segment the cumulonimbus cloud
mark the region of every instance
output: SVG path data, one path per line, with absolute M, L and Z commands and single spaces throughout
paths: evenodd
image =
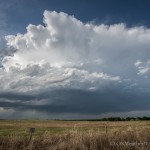
M 4 48 L 1 63 L 3 67 L 0 70 L 0 80 L 1 82 L 0 87 L 2 92 L 22 92 L 29 93 L 37 91 L 51 90 L 51 91 L 63 89 L 72 90 L 97 91 L 106 93 L 111 89 L 115 90 L 116 88 L 118 93 L 114 96 L 126 93 L 126 95 L 131 94 L 133 99 L 135 91 L 142 92 L 150 86 L 147 82 L 149 75 L 149 65 L 150 47 L 149 43 L 150 39 L 150 29 L 143 26 L 128 28 L 124 24 L 104 25 L 105 24 L 96 25 L 89 23 L 84 23 L 73 16 L 70 16 L 62 12 L 58 13 L 56 12 L 44 11 L 43 25 L 33 25 L 31 24 L 27 26 L 27 32 L 24 34 L 10 35 L 6 36 L 7 46 L 9 49 L 9 54 Z M 147 78 L 143 78 L 141 77 L 147 73 Z M 146 71 L 144 67 L 148 68 Z M 150 96 L 147 95 L 146 99 Z M 117 103 L 118 102 L 119 96 L 118 96 Z

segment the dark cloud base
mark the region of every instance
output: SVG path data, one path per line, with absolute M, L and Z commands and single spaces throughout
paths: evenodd
M 118 90 L 111 90 L 103 92 L 99 91 L 91 91 L 77 90 L 73 89 L 75 90 L 61 90 L 49 91 L 41 93 L 31 95 L 30 92 L 27 96 L 27 93 L 18 94 L 14 93 L 1 93 L 0 96 L 0 106 L 6 108 L 6 109 L 11 108 L 15 110 L 16 111 L 25 111 L 34 110 L 38 112 L 44 112 L 50 114 L 71 113 L 75 113 L 93 115 L 98 115 L 103 113 L 116 112 L 121 112 L 138 111 L 149 110 L 150 101 L 146 98 L 150 96 L 149 92 L 143 96 L 143 94 L 139 94 L 139 92 L 136 96 L 135 93 L 120 93 L 116 91 Z M 46 104 L 39 104 L 41 105 L 36 104 L 36 101 L 41 101 L 44 99 L 46 102 Z

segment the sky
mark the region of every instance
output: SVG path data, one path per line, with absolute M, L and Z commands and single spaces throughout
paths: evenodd
M 74 1 L 68 0 L 25 0 L 0 0 L 0 119 L 25 119 L 29 118 L 48 119 L 96 119 L 104 117 L 136 117 L 149 116 L 150 112 L 149 106 L 150 104 L 150 39 L 150 21 L 149 17 L 150 11 L 150 0 L 128 0 L 124 1 L 116 0 L 78 0 Z

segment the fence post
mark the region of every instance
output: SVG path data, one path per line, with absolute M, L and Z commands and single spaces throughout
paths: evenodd
M 35 131 L 35 128 L 30 128 L 30 130 L 29 131 L 30 133 L 29 144 L 32 139 L 32 135 Z
M 106 135 L 108 131 L 108 128 L 106 124 L 105 126 L 105 131 Z

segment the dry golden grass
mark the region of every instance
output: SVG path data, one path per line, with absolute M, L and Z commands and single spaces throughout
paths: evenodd
M 150 150 L 150 132 L 149 121 L 132 121 L 126 122 L 128 121 L 122 122 L 102 122 L 72 121 L 19 121 L 19 123 L 16 121 L 0 121 L 0 150 Z M 29 141 L 29 137 L 28 128 L 30 127 L 35 127 L 36 131 L 33 135 L 31 141 Z M 6 133 L 8 129 L 14 130 L 14 132 L 8 134 L 4 134 L 4 130 Z M 55 130 L 55 132 L 51 132 L 56 128 L 57 129 L 61 128 L 63 130 Z M 19 134 L 19 132 L 23 133 L 24 128 L 26 133 L 27 134 Z M 37 134 L 39 128 L 44 129 Z M 106 131 L 106 124 L 107 126 L 107 134 Z M 3 130 L 3 134 L 1 133 Z

